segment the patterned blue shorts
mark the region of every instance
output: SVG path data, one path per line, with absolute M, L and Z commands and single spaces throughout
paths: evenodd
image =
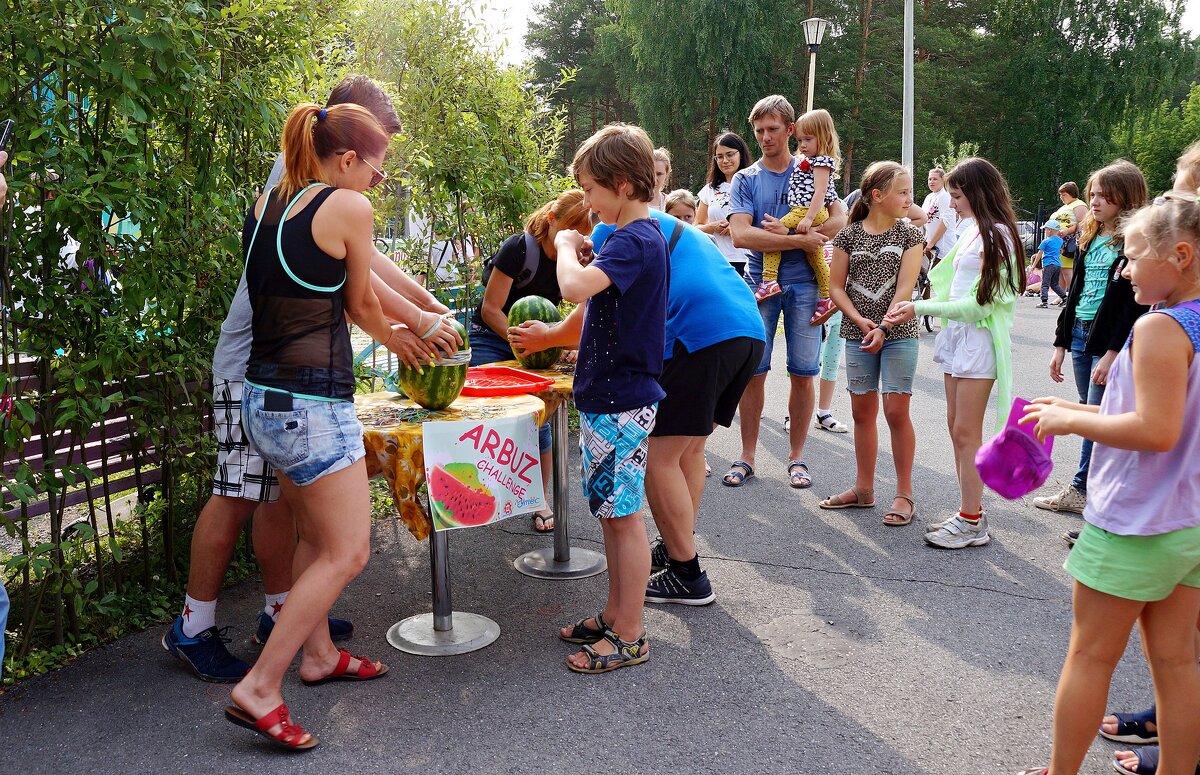
M 580 412 L 581 477 L 583 493 L 588 499 L 591 513 L 598 518 L 620 518 L 636 513 L 642 508 L 645 494 L 645 482 L 649 434 L 654 426 L 657 410 L 657 404 L 614 414 L 597 414 Z

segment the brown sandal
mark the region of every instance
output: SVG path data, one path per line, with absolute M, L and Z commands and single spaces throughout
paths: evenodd
M 907 526 L 911 523 L 917 514 L 915 502 L 910 496 L 897 493 L 892 500 L 899 499 L 906 500 L 910 505 L 910 509 L 907 513 L 894 510 L 894 509 L 885 514 L 882 521 L 885 526 Z
M 854 493 L 854 500 L 848 500 L 843 497 L 845 493 L 829 496 L 818 504 L 820 508 L 830 510 L 852 508 L 874 508 L 875 503 L 873 490 L 861 491 L 853 487 L 848 491 Z

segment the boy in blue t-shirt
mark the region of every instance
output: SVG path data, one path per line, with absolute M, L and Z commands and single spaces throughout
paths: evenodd
M 1064 242 L 1060 234 L 1060 223 L 1055 220 L 1050 220 L 1043 227 L 1046 236 L 1039 245 L 1038 249 L 1032 257 L 1034 264 L 1040 259 L 1042 268 L 1042 276 L 1040 289 L 1041 297 L 1039 308 L 1048 308 L 1048 296 L 1051 289 L 1057 294 L 1060 300 L 1060 305 L 1066 301 L 1066 295 L 1059 286 L 1059 282 L 1061 271 L 1061 254 Z
M 590 137 L 576 152 L 571 169 L 591 208 L 603 222 L 617 226 L 598 254 L 592 256 L 590 240 L 574 230 L 560 231 L 555 240 L 558 282 L 564 299 L 586 305 L 574 382 L 574 399 L 580 415 L 581 479 L 591 512 L 601 520 L 609 573 L 609 596 L 603 611 L 560 630 L 561 639 L 584 646 L 568 658 L 568 667 L 575 672 L 598 673 L 645 662 L 649 655 L 642 611 L 652 562 L 642 513 L 649 434 L 654 426 L 659 400 L 666 396 L 657 381 L 663 364 L 668 284 L 667 246 L 659 227 L 649 216 L 648 203 L 655 194 L 653 147 L 646 133 L 635 125 L 611 124 Z

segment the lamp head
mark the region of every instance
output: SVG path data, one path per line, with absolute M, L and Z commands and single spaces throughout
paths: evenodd
M 815 53 L 821 43 L 829 23 L 828 21 L 817 17 L 813 17 L 805 20 L 802 24 L 806 41 L 809 47 L 809 51 Z

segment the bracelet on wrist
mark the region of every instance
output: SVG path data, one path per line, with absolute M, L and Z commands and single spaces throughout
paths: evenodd
M 440 327 L 442 320 L 440 316 L 435 315 L 435 319 L 433 324 L 425 333 L 421 334 L 419 338 L 424 341 L 430 339 Z

